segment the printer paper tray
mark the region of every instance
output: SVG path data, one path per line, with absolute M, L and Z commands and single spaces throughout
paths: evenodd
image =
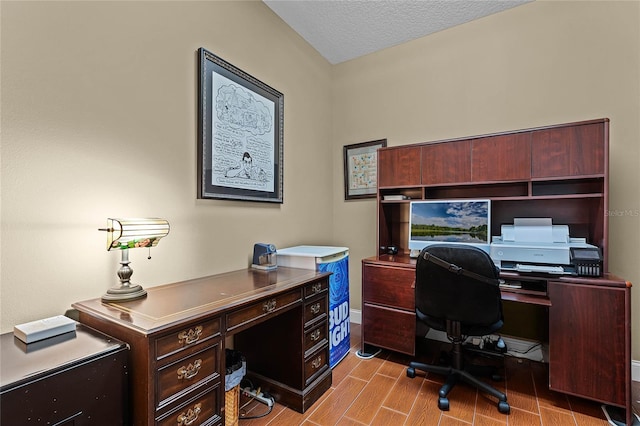
M 531 280 L 523 280 L 523 281 L 508 279 L 504 284 L 500 284 L 500 290 L 504 293 L 511 293 L 541 297 L 547 297 L 547 279 Z
M 575 271 L 574 267 L 566 265 L 549 265 L 510 261 L 501 261 L 500 268 L 501 270 L 518 272 L 523 273 L 537 273 L 555 275 L 572 275 Z

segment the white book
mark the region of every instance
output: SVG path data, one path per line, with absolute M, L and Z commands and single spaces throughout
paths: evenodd
M 38 320 L 14 326 L 14 335 L 19 339 L 27 344 L 76 330 L 76 321 L 62 315 L 52 317 Z
M 405 200 L 409 199 L 409 197 L 404 195 L 384 195 L 383 198 L 385 200 L 390 200 L 394 201 Z

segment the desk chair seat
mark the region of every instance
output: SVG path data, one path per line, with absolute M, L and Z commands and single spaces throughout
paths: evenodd
M 483 336 L 492 334 L 502 328 L 503 322 L 502 304 L 498 280 L 499 272 L 488 254 L 480 249 L 472 246 L 449 244 L 429 246 L 422 250 L 417 260 L 416 269 L 415 297 L 417 320 L 434 329 L 446 332 L 452 344 L 451 357 L 451 366 L 438 366 L 411 361 L 407 370 L 407 376 L 413 378 L 416 369 L 446 376 L 446 380 L 439 392 L 438 407 L 444 411 L 449 410 L 449 402 L 447 396 L 459 380 L 466 382 L 498 399 L 497 407 L 500 412 L 506 414 L 511 411 L 505 394 L 474 377 L 480 370 L 471 365 L 465 365 L 463 361 L 462 345 L 468 336 Z

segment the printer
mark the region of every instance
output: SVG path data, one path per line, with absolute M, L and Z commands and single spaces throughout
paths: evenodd
M 600 250 L 595 246 L 587 244 L 585 238 L 573 238 L 569 236 L 569 229 L 567 225 L 552 225 L 552 218 L 515 218 L 513 225 L 501 225 L 501 236 L 493 236 L 490 246 L 490 255 L 495 264 L 502 270 L 511 270 L 519 272 L 535 272 L 555 274 L 575 274 L 575 269 L 572 265 L 572 250 L 583 249 Z

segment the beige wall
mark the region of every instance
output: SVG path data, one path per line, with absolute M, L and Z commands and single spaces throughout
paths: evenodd
M 360 259 L 375 254 L 375 201 L 344 201 L 342 147 L 347 144 L 382 138 L 396 145 L 603 117 L 611 118 L 611 211 L 621 214 L 610 218 L 611 271 L 639 284 L 640 199 L 638 195 L 640 148 L 640 2 L 549 2 L 539 1 L 332 67 L 261 2 L 1 2 L 2 145 L 1 332 L 9 331 L 14 324 L 64 312 L 72 302 L 101 295 L 114 282 L 119 254 L 105 251 L 105 235 L 96 230 L 113 216 L 159 216 L 169 218 L 173 229 L 147 262 L 145 250 L 131 251 L 134 280 L 148 286 L 246 267 L 255 241 L 269 241 L 280 247 L 306 243 L 349 246 L 351 253 L 350 273 L 352 308 L 361 309 Z M 196 199 L 196 50 L 203 46 L 285 94 L 285 204 L 279 205 Z M 634 323 L 640 313 L 640 292 L 633 291 Z M 634 343 L 634 359 L 640 359 L 640 344 Z M 640 328 L 634 327 L 634 342 L 640 342 Z
M 107 217 L 159 216 L 169 219 L 172 230 L 147 259 L 146 250 L 131 250 L 133 281 L 149 286 L 247 267 L 255 242 L 271 242 L 280 247 L 302 244 L 347 244 L 333 237 L 330 128 L 330 65 L 261 2 L 147 2 L 1 2 L 2 22 L 2 233 L 1 308 L 2 332 L 10 331 L 14 324 L 63 313 L 73 302 L 99 296 L 116 283 L 119 253 L 106 251 L 106 234 L 96 229 L 105 226 Z M 197 48 L 203 47 L 284 93 L 285 130 L 284 151 L 284 205 L 196 199 Z
M 610 271 L 638 284 L 633 295 L 633 324 L 640 323 L 640 269 L 638 242 L 640 238 L 640 142 L 640 2 L 553 2 L 537 1 L 411 42 L 335 66 L 333 70 L 333 162 L 336 176 L 342 169 L 340 147 L 345 144 L 387 137 L 390 146 L 606 117 L 611 118 L 610 153 L 610 209 L 620 215 L 610 217 Z M 334 180 L 335 233 L 357 236 L 350 240 L 352 282 L 359 283 L 361 278 L 359 259 L 375 254 L 375 201 L 341 202 L 340 182 Z M 640 359 L 640 327 L 633 327 L 633 359 Z M 361 304 L 360 288 L 352 284 L 351 295 L 354 306 Z

